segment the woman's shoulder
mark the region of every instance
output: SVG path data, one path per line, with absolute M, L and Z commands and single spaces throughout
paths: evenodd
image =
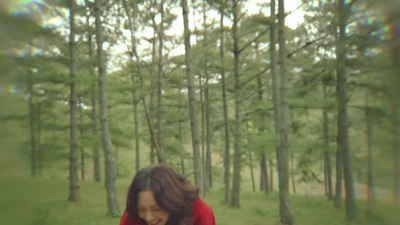
M 215 225 L 215 220 L 214 213 L 211 206 L 206 203 L 203 199 L 199 198 L 198 198 L 194 201 L 193 210 L 193 219 L 194 225 L 201 225 L 205 224 L 210 225 Z
M 129 217 L 127 213 L 125 212 L 127 211 L 124 211 L 120 221 L 120 225 L 142 225 L 142 222 L 135 218 L 131 217 Z

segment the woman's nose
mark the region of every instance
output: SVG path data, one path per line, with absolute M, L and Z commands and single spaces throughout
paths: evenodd
M 148 221 L 152 221 L 154 219 L 153 215 L 149 210 L 147 213 L 146 211 L 145 219 Z

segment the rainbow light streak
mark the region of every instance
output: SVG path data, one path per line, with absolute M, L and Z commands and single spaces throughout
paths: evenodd
M 368 35 L 376 37 L 380 41 L 386 40 L 390 38 L 390 35 L 388 31 L 389 27 L 384 25 L 384 20 L 385 18 L 382 11 L 375 10 L 367 3 L 362 4 L 354 5 L 355 10 L 352 12 L 354 13 L 352 17 L 354 21 L 353 23 L 349 24 L 348 28 L 349 33 L 361 33 L 364 27 L 369 26 L 375 30 L 370 31 Z
M 18 86 L 16 85 L 8 85 L 7 87 L 7 91 L 11 93 L 18 93 Z

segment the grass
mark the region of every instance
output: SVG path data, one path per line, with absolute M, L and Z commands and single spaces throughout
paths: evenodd
M 9 177 L 1 179 L 0 188 L 0 216 L 3 224 L 36 225 L 56 224 L 61 225 L 92 225 L 119 224 L 119 218 L 106 217 L 106 194 L 103 183 L 98 183 L 91 181 L 82 181 L 81 186 L 81 202 L 73 203 L 67 201 L 68 189 L 68 180 L 59 178 L 51 179 L 20 177 Z M 279 198 L 277 193 L 266 194 L 261 192 L 243 191 L 241 195 L 241 209 L 233 209 L 221 203 L 223 194 L 221 189 L 214 189 L 205 199 L 214 209 L 217 225 L 235 224 L 242 225 L 267 225 L 278 224 L 279 218 Z M 294 214 L 298 225 L 333 225 L 346 224 L 344 220 L 344 209 L 338 210 L 333 208 L 333 203 L 320 196 L 307 196 L 293 195 L 291 199 Z M 395 225 L 400 223 L 400 207 L 394 207 L 391 203 L 379 202 L 369 205 L 364 201 L 358 201 L 358 220 L 354 224 L 372 225 L 376 224 L 385 225 Z M 127 187 L 129 183 L 126 179 L 117 181 L 118 196 L 121 209 L 123 209 Z

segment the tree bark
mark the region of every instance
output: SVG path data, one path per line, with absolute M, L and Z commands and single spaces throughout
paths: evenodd
M 240 208 L 240 195 L 241 173 L 241 159 L 242 155 L 241 148 L 242 117 L 242 87 L 240 81 L 239 62 L 240 64 L 239 54 L 240 56 L 239 47 L 238 25 L 239 21 L 239 2 L 235 0 L 233 3 L 233 18 L 232 33 L 233 43 L 234 65 L 234 72 L 233 70 L 234 77 L 235 109 L 235 121 L 234 148 L 234 164 L 233 179 L 231 197 L 230 206 L 236 208 Z
M 394 174 L 393 181 L 394 185 L 393 186 L 393 200 L 396 205 L 400 204 L 399 203 L 399 176 L 398 159 L 397 140 L 397 104 L 395 103 L 393 103 L 393 108 L 392 112 L 393 120 L 393 166 L 393 176 Z
M 35 122 L 34 103 L 33 94 L 34 96 L 33 89 L 32 72 L 30 68 L 28 68 L 27 75 L 28 86 L 29 96 L 29 120 L 30 136 L 31 154 L 30 158 L 31 174 L 32 177 L 36 177 L 37 170 L 36 165 L 36 153 L 37 155 L 36 148 L 36 143 Z
M 163 141 L 164 143 L 163 130 L 163 98 L 162 94 L 163 90 L 163 53 L 164 25 L 164 0 L 161 0 L 160 12 L 161 14 L 161 22 L 158 35 L 159 39 L 158 60 L 158 76 L 157 85 L 158 83 L 157 90 L 157 124 L 158 138 L 157 136 L 158 142 L 158 149 L 159 153 L 164 160 L 163 161 L 158 163 L 166 163 L 166 161 L 164 153 L 164 146 Z
M 249 153 L 249 159 L 250 173 L 252 182 L 252 186 L 254 193 L 256 190 L 256 188 L 254 175 L 253 166 L 252 151 L 251 149 L 248 149 Z
M 372 124 L 370 120 L 369 109 L 369 100 L 368 91 L 366 90 L 365 102 L 366 104 L 365 114 L 366 128 L 366 132 L 367 138 L 366 136 L 367 142 L 368 157 L 367 172 L 367 200 L 369 204 L 375 200 L 374 190 L 373 179 L 372 158 L 371 148 L 372 130 Z
M 80 156 L 81 170 L 81 179 L 84 180 L 85 178 L 85 152 L 82 144 L 83 132 L 83 123 L 82 106 L 82 98 L 83 97 L 79 96 L 79 107 L 78 105 L 79 113 L 79 137 L 80 141 L 79 146 L 81 157 Z
M 93 136 L 97 139 L 93 146 L 93 175 L 96 182 L 101 182 L 100 164 L 99 149 L 99 145 L 97 141 L 98 131 L 97 103 L 96 84 L 96 79 L 94 71 L 93 72 L 94 64 L 93 66 L 91 62 L 89 69 L 89 73 L 91 78 L 92 91 L 91 89 L 91 110 L 92 128 L 92 132 Z M 87 31 L 88 31 L 87 35 L 88 41 L 88 55 L 90 60 L 92 59 L 93 55 L 92 32 L 89 26 L 90 17 L 86 15 L 86 21 L 88 25 Z M 89 4 L 88 1 L 86 0 L 86 5 L 88 8 Z M 89 12 L 91 10 L 90 6 L 89 8 Z
M 269 190 L 271 193 L 274 189 L 273 187 L 274 181 L 274 176 L 273 172 L 274 174 L 273 165 L 273 161 L 271 158 L 269 161 L 270 180 L 270 185 Z
M 332 169 L 331 154 L 329 150 L 329 127 L 328 110 L 325 106 L 323 109 L 323 133 L 325 145 L 327 149 L 324 153 L 324 167 L 326 172 L 324 173 L 326 174 L 325 182 L 327 189 L 328 200 L 333 200 L 333 196 L 332 177 Z M 327 86 L 326 81 L 323 81 L 323 97 L 325 101 L 327 99 L 326 84 Z
M 194 84 L 193 66 L 190 39 L 191 34 L 189 28 L 188 9 L 188 5 L 187 0 L 182 0 L 183 21 L 184 25 L 185 58 L 188 87 L 189 110 L 191 127 L 192 144 L 193 152 L 194 175 L 195 181 L 195 185 L 200 188 L 200 196 L 204 192 L 202 191 L 203 183 L 201 173 L 201 160 L 200 156 L 199 143 L 198 124 L 196 112 L 196 102 Z
M 106 82 L 105 75 L 106 75 L 104 58 L 103 47 L 103 35 L 101 19 L 101 7 L 102 3 L 101 0 L 95 0 L 95 12 L 96 32 L 98 60 L 98 68 L 99 76 L 98 80 L 99 88 L 99 97 L 100 115 L 102 135 L 102 139 L 104 152 L 105 162 L 105 182 L 107 193 L 107 215 L 111 216 L 117 213 L 120 213 L 117 197 L 117 193 L 115 183 L 115 172 L 114 159 L 113 157 L 111 140 L 109 130 L 107 112 L 106 86 Z
M 345 0 L 338 0 L 338 6 L 339 36 L 336 50 L 337 64 L 338 98 L 338 130 L 340 130 L 338 137 L 338 146 L 340 150 L 343 162 L 343 170 L 344 174 L 346 198 L 345 197 L 346 215 L 346 221 L 352 221 L 356 219 L 356 215 L 355 194 L 352 175 L 351 160 L 351 156 L 349 146 L 348 121 L 347 108 L 347 83 L 346 60 L 346 25 L 348 20 L 350 7 L 345 4 Z
M 230 139 L 229 124 L 228 111 L 226 91 L 226 87 L 225 68 L 224 70 L 225 65 L 224 60 L 225 60 L 224 51 L 224 7 L 222 3 L 220 6 L 220 28 L 221 32 L 220 37 L 220 55 L 221 71 L 220 69 L 221 77 L 221 81 L 223 108 L 224 125 L 225 137 L 224 163 L 224 180 L 225 190 L 224 201 L 227 205 L 230 201 L 230 145 Z
M 70 76 L 71 80 L 70 87 L 70 99 L 69 103 L 70 109 L 70 157 L 69 180 L 69 195 L 68 200 L 72 202 L 80 201 L 80 193 L 79 189 L 80 187 L 79 183 L 78 168 L 78 157 L 77 116 L 77 103 L 76 80 L 76 51 L 75 34 L 76 30 L 75 25 L 75 10 L 76 5 L 74 0 L 70 0 L 69 3 L 70 34 L 70 41 L 69 45 L 70 55 Z
M 137 99 L 136 88 L 134 87 L 136 82 L 134 74 L 134 69 L 132 68 L 131 81 L 133 86 L 132 93 L 133 106 L 134 128 L 135 141 L 136 165 L 136 171 L 137 173 L 140 169 L 140 152 L 139 133 L 137 113 L 137 107 L 138 103 Z M 133 67 L 135 63 L 133 59 L 134 56 L 136 59 L 136 66 L 139 74 L 140 72 L 141 74 L 141 67 L 139 57 L 136 51 L 136 47 L 135 32 L 134 23 L 132 20 L 131 14 L 130 14 L 128 5 L 126 0 L 123 0 L 123 4 L 125 11 L 126 14 L 128 18 L 128 22 L 129 26 L 131 42 L 131 50 L 128 49 L 131 62 Z
M 296 194 L 295 180 L 294 177 L 294 158 L 293 153 L 290 158 L 291 162 L 291 168 L 290 166 L 291 170 L 290 174 L 291 180 L 293 193 Z
M 278 35 L 279 47 L 280 69 L 280 115 L 281 113 L 279 130 L 280 146 L 277 155 L 278 171 L 279 189 L 281 223 L 290 225 L 294 224 L 294 218 L 291 207 L 289 196 L 289 163 L 290 147 L 289 142 L 290 120 L 289 103 L 288 86 L 287 63 L 286 43 L 285 28 L 285 19 L 284 0 L 278 0 Z
M 275 0 L 271 0 L 270 13 L 272 20 L 270 27 L 270 47 L 271 69 L 272 84 L 273 94 L 274 116 L 274 129 L 276 137 L 275 140 L 275 148 L 277 159 L 280 151 L 279 141 L 278 136 L 279 138 L 280 124 L 280 94 L 279 90 L 280 82 L 280 78 L 277 73 L 276 45 L 276 14 L 275 12 L 276 4 Z M 273 188 L 273 167 L 272 160 L 270 160 L 270 175 L 271 181 L 270 183 L 272 192 Z
M 41 138 L 42 130 L 41 123 L 41 119 L 42 105 L 40 101 L 40 99 L 37 105 L 37 144 L 37 153 L 38 169 L 39 177 L 42 177 L 43 167 L 43 156 L 42 147 L 41 142 L 42 144 Z

